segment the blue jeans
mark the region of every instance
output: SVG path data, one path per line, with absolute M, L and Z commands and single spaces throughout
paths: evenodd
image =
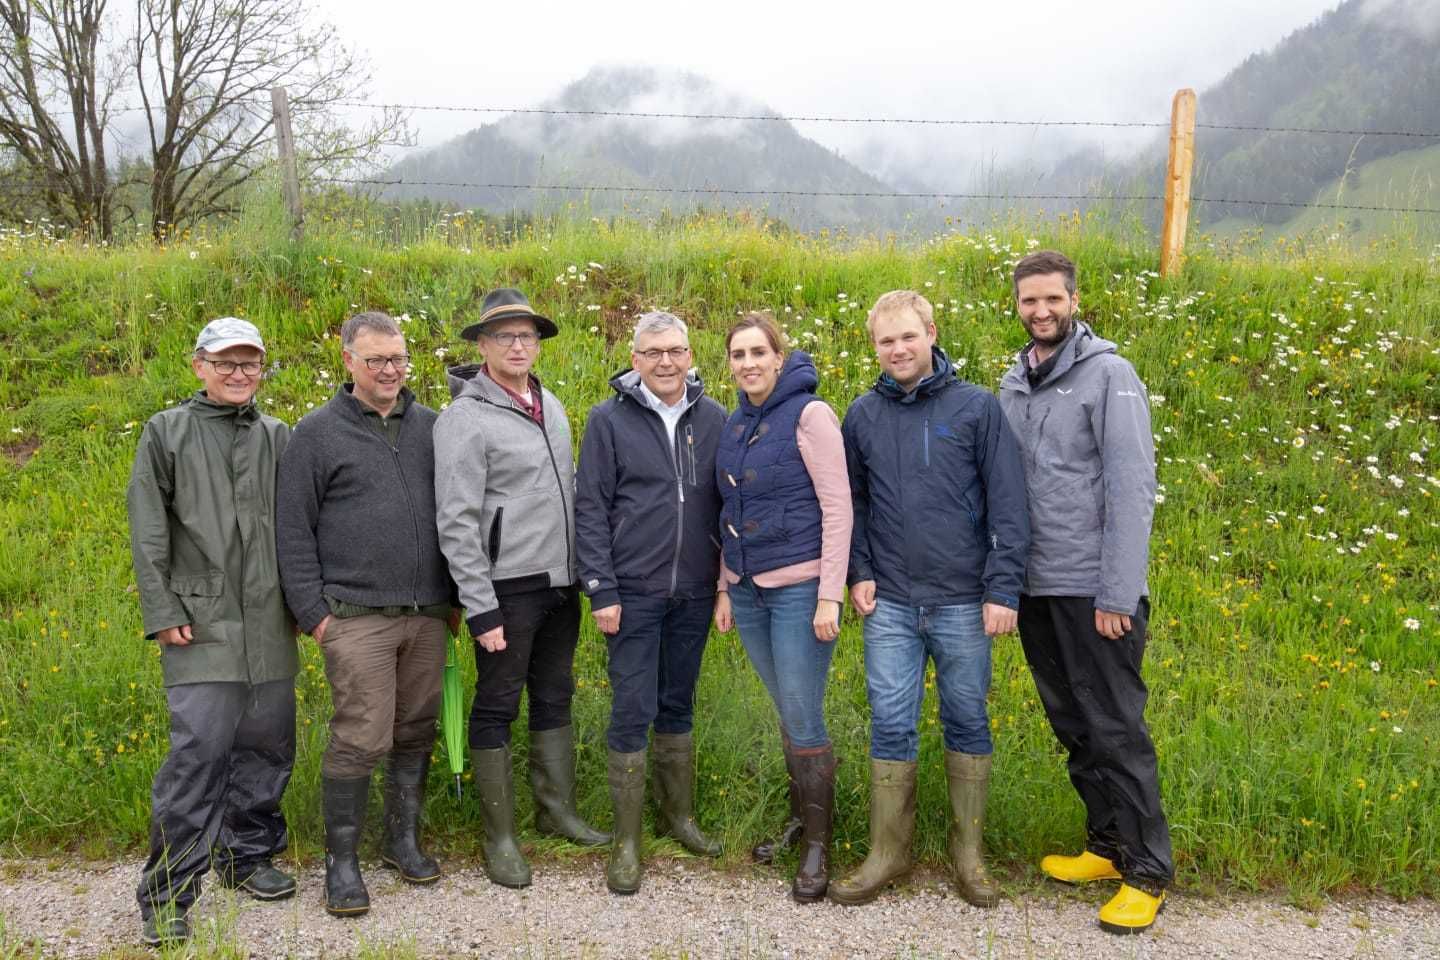
M 622 753 L 634 753 L 645 749 L 651 724 L 658 734 L 681 734 L 691 732 L 695 691 L 714 606 L 713 596 L 689 600 L 621 594 L 621 630 L 606 639 L 609 653 L 608 674 L 612 690 L 612 708 L 607 740 L 609 748 Z
M 749 577 L 729 586 L 734 621 L 748 657 L 776 706 L 782 728 L 795 748 L 823 747 L 830 743 L 823 715 L 825 690 L 834 643 L 816 640 L 813 623 L 818 597 L 818 578 L 786 587 L 758 588 Z
M 876 759 L 899 761 L 917 760 L 919 743 L 918 726 L 925 689 L 925 672 L 927 656 L 935 661 L 940 718 L 947 750 L 985 756 L 993 752 L 986 705 L 991 676 L 991 640 L 984 632 L 981 603 L 920 607 L 877 599 L 875 611 L 864 622 L 864 642 L 868 699 L 871 710 L 871 756 Z

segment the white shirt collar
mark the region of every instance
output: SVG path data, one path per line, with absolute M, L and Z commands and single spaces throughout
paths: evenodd
M 644 383 L 642 378 L 639 385 L 642 394 L 650 406 L 656 411 L 663 414 L 667 413 L 676 414 L 684 410 L 687 398 L 686 392 L 682 392 L 679 400 L 674 404 L 667 404 Z

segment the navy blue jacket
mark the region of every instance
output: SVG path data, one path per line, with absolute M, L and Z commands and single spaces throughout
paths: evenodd
M 810 355 L 795 349 L 786 358 L 773 391 L 760 407 L 754 406 L 740 390 L 738 408 L 728 419 L 716 456 L 717 480 L 724 503 L 719 526 L 728 570 L 743 577 L 819 558 L 822 544 L 822 514 L 811 478 L 798 448 L 797 425 L 804 408 L 816 400 L 818 376 Z
M 877 597 L 917 606 L 988 602 L 1016 609 L 1024 580 L 1030 533 L 1021 450 L 994 394 L 959 379 L 944 352 L 932 347 L 934 372 L 908 394 L 888 375 L 850 405 L 842 426 L 855 514 L 848 582 L 875 580 Z
M 627 369 L 610 380 L 616 395 L 592 408 L 582 444 L 576 478 L 576 528 L 580 584 L 597 610 L 620 602 L 621 593 L 690 599 L 715 596 L 721 548 L 716 535 L 721 501 L 715 483 L 715 452 L 726 416 L 723 406 L 704 394 L 703 382 L 691 371 L 686 387 L 687 408 L 678 423 L 672 448 L 663 420 L 641 393 L 639 374 Z

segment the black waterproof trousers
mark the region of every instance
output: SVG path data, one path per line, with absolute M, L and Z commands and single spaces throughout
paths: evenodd
M 469 718 L 469 746 L 473 749 L 492 749 L 509 744 L 511 724 L 518 718 L 522 692 L 528 691 L 529 729 L 535 731 L 555 729 L 571 724 L 571 703 L 574 693 L 573 662 L 579 635 L 580 606 L 578 589 L 573 585 L 562 588 L 550 588 L 498 595 L 503 618 L 505 649 L 488 653 L 478 642 L 474 643 L 477 672 L 475 694 Z
M 1018 629 L 1040 698 L 1056 736 L 1069 753 L 1068 774 L 1086 809 L 1087 850 L 1113 861 L 1128 884 L 1156 896 L 1172 882 L 1174 869 L 1168 826 L 1161 804 L 1155 749 L 1143 717 L 1148 691 L 1140 675 L 1150 607 L 1143 597 L 1127 634 L 1114 641 L 1101 636 L 1095 628 L 1094 597 L 1041 597 L 1021 595 Z
M 251 866 L 285 851 L 289 835 L 279 803 L 291 776 L 295 752 L 296 706 L 294 680 L 288 679 L 254 685 L 237 682 L 194 683 L 167 687 L 171 727 L 169 752 L 153 783 L 149 857 L 136 893 L 143 919 L 169 904 L 182 915 L 201 894 L 201 877 L 212 864 L 217 870 L 243 876 Z

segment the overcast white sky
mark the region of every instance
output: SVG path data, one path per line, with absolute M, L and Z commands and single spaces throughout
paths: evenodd
M 347 41 L 368 55 L 374 68 L 371 100 L 464 106 L 531 106 L 598 65 L 653 65 L 691 70 L 787 114 L 1030 119 L 1166 120 L 1173 91 L 1188 85 L 1202 91 L 1253 52 L 1264 50 L 1338 4 L 1338 0 L 1214 0 L 1159 4 L 1149 0 L 1029 0 L 1025 3 L 881 2 L 788 3 L 783 1 L 548 3 L 505 0 L 468 5 L 434 0 L 313 0 L 319 15 L 333 21 Z M 877 139 L 898 128 L 805 125 L 801 132 L 848 154 L 883 148 Z M 482 115 L 416 112 L 412 121 L 421 146 L 433 146 L 493 118 Z M 972 153 L 998 155 L 1014 148 L 1001 132 L 992 145 L 972 141 Z M 1122 134 L 1108 134 L 1118 148 L 1127 142 Z

